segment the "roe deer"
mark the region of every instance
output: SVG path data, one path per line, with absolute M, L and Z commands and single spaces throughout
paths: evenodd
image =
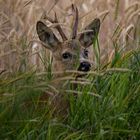
M 99 31 L 100 25 L 100 20 L 97 18 L 92 21 L 85 29 L 87 31 L 78 36 L 77 34 L 78 22 L 78 10 L 73 4 L 72 7 L 74 17 L 74 21 L 71 38 L 69 39 L 68 40 L 61 27 L 59 24 L 57 24 L 55 28 L 57 29 L 63 40 L 63 42 L 59 41 L 58 39 L 53 32 L 44 22 L 40 21 L 38 21 L 36 26 L 37 32 L 39 38 L 43 44 L 43 46 L 52 51 L 53 61 L 53 65 L 52 67 L 53 71 L 60 71 L 64 72 L 67 70 L 76 70 L 80 71 L 87 72 L 90 70 L 91 65 L 89 61 L 88 60 L 88 53 L 87 49 L 93 42 L 93 41 L 97 36 Z M 58 21 L 56 14 L 55 15 L 55 20 L 53 20 L 49 18 L 47 18 L 50 22 L 54 23 L 58 23 Z

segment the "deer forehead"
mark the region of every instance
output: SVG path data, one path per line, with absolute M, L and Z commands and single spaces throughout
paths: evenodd
M 64 52 L 69 52 L 75 54 L 79 54 L 83 48 L 80 43 L 79 40 L 68 40 L 66 41 L 61 43 L 60 46 L 56 47 L 58 48 L 57 51 L 58 52 L 59 50 L 59 54 L 66 53 Z
M 65 50 L 76 51 L 80 51 L 80 50 L 82 47 L 78 39 L 72 39 L 74 40 L 69 40 L 62 43 L 62 50 L 64 51 Z
M 57 60 L 61 59 L 62 55 L 63 54 L 67 52 L 68 52 L 74 55 L 79 56 L 80 56 L 81 53 L 84 49 L 85 48 L 81 46 L 83 45 L 81 45 L 79 40 L 75 39 L 73 40 L 68 40 L 59 44 L 58 45 L 57 50 L 56 50 L 53 52 L 54 56 L 54 58 L 55 56 Z

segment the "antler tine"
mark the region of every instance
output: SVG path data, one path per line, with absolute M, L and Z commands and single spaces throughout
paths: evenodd
M 44 19 L 46 19 L 52 23 L 55 23 L 55 21 L 51 18 L 45 15 Z
M 75 39 L 77 35 L 78 25 L 78 10 L 76 6 L 75 7 L 73 3 L 72 6 L 72 8 L 74 19 L 73 29 L 72 32 L 73 30 L 72 35 L 72 39 Z
M 64 42 L 65 41 L 67 40 L 67 38 L 60 25 L 58 24 L 56 27 L 56 28 L 60 34 Z M 55 11 L 55 23 L 59 23 L 58 20 L 56 13 Z
M 59 25 L 58 19 L 56 13 L 55 14 L 55 19 L 54 20 L 51 18 L 47 16 L 45 16 L 46 19 L 52 23 L 58 23 L 55 27 L 57 29 L 63 40 L 64 41 L 68 40 L 67 39 L 67 38 L 62 29 L 60 25 Z

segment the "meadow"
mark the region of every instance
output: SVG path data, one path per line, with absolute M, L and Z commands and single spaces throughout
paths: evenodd
M 59 140 L 140 140 L 140 4 L 139 0 L 68 0 L 67 2 L 64 0 L 42 0 L 38 1 L 34 0 L 0 0 L 0 140 Z M 95 62 L 90 72 L 77 83 L 77 88 L 75 91 L 69 83 L 73 82 L 73 76 L 77 71 L 68 71 L 69 77 L 63 77 L 60 79 L 54 79 L 54 76 L 59 73 L 53 73 L 51 68 L 52 64 L 52 59 L 51 55 L 45 48 L 41 47 L 35 30 L 36 22 L 47 13 L 51 18 L 54 14 L 54 11 L 57 12 L 59 20 L 61 21 L 64 29 L 69 37 L 70 26 L 73 20 L 69 17 L 69 12 L 71 3 L 76 4 L 79 10 L 80 18 L 80 23 L 79 32 L 93 19 L 97 17 L 101 19 L 101 28 L 97 40 L 93 42 L 91 54 L 91 61 Z M 67 113 L 62 115 L 54 114 L 55 111 L 50 107 L 46 101 L 41 101 L 40 98 L 46 91 L 59 93 L 66 93 L 68 96 L 69 107 Z M 68 85 L 68 89 L 58 89 L 53 86 L 53 82 L 57 80 L 63 81 L 64 86 Z M 76 94 L 76 99 L 73 94 Z

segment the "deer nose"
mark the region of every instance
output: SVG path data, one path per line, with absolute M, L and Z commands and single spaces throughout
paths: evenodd
M 81 62 L 79 67 L 78 70 L 79 71 L 88 72 L 90 70 L 91 64 L 88 62 Z

